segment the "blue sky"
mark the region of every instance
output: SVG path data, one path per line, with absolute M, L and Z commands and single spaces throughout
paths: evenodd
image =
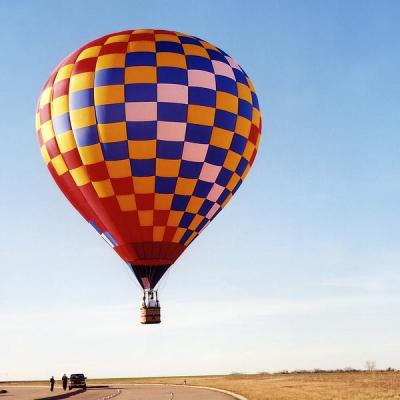
M 90 377 L 163 375 L 271 371 L 284 369 L 362 367 L 367 359 L 374 359 L 379 367 L 400 367 L 398 342 L 400 294 L 399 208 L 400 42 L 400 4 L 394 1 L 302 1 L 155 1 L 69 2 L 36 1 L 0 2 L 1 70 L 0 122 L 2 150 L 0 174 L 2 192 L 0 198 L 0 379 L 44 378 L 83 370 Z M 238 60 L 254 81 L 262 109 L 264 126 L 259 155 L 248 178 L 229 205 L 184 254 L 160 286 L 164 321 L 160 326 L 148 327 L 137 324 L 140 290 L 120 260 L 65 200 L 44 166 L 39 153 L 34 126 L 35 103 L 43 83 L 58 62 L 77 47 L 98 36 L 122 29 L 163 28 L 189 33 L 214 43 Z

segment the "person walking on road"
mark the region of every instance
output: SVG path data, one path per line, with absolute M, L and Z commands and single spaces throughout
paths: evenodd
M 62 386 L 64 390 L 65 392 L 67 388 L 68 378 L 65 373 L 62 377 Z
M 55 380 L 53 375 L 50 379 L 50 391 L 53 392 L 54 390 Z

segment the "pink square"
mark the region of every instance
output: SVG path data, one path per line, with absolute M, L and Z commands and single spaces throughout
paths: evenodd
M 153 121 L 157 120 L 157 102 L 130 102 L 125 103 L 126 121 Z
M 188 104 L 188 88 L 186 85 L 170 84 L 157 84 L 157 102 L 164 102 L 177 103 Z
M 217 166 L 205 162 L 203 165 L 199 178 L 204 181 L 214 183 L 216 180 L 221 169 L 221 166 Z
M 216 202 L 224 190 L 225 188 L 215 183 L 212 187 L 207 197 L 207 199 L 211 201 Z
M 177 122 L 157 121 L 157 139 L 165 140 L 170 141 L 184 141 L 185 137 L 186 129 L 186 123 L 182 122 Z
M 211 219 L 216 213 L 220 208 L 220 205 L 217 203 L 215 203 L 209 211 L 206 216 L 206 218 Z
M 188 70 L 188 80 L 189 86 L 196 87 L 202 87 L 211 89 L 216 90 L 215 76 L 213 73 L 205 71 L 197 70 Z
M 198 162 L 203 162 L 205 159 L 206 155 L 209 145 L 207 144 L 201 144 L 189 142 L 185 142 L 182 157 L 183 160 Z
M 216 75 L 220 75 L 228 77 L 235 80 L 235 77 L 232 69 L 230 65 L 227 64 L 220 61 L 214 60 L 212 60 L 213 68 L 214 66 L 214 71 Z
M 232 68 L 235 68 L 241 71 L 242 71 L 241 67 L 239 66 L 235 60 L 228 56 L 225 56 L 225 57 L 227 60 L 229 64 Z

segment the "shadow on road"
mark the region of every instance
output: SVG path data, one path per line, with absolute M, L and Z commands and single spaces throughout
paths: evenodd
M 85 390 L 81 389 L 73 391 L 72 391 L 61 394 L 58 395 L 45 397 L 37 398 L 34 400 L 57 400 L 66 399 L 75 395 L 85 392 Z

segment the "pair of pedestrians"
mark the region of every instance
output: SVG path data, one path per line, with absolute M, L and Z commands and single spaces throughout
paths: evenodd
M 64 390 L 64 392 L 67 388 L 68 382 L 68 378 L 65 373 L 62 378 L 62 386 Z M 54 377 L 53 375 L 50 379 L 50 391 L 54 391 L 55 382 L 56 382 Z

